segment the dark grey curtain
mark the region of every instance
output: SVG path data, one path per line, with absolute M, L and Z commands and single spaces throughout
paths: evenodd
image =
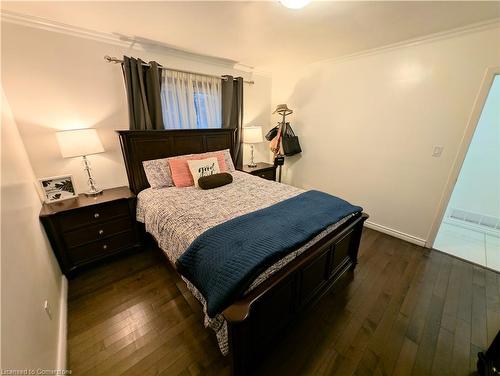
M 149 62 L 150 66 L 146 66 L 142 60 L 124 56 L 122 66 L 128 101 L 130 130 L 141 130 L 164 129 L 162 114 L 160 92 L 161 80 L 160 67 L 155 61 Z
M 233 128 L 237 129 L 234 142 L 235 146 L 233 155 L 233 159 L 237 168 L 241 168 L 243 164 L 242 130 L 243 124 L 243 77 L 234 77 L 226 75 L 222 82 L 221 104 L 222 110 L 222 128 Z

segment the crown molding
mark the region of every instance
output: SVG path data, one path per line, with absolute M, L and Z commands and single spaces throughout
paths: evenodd
M 117 33 L 109 33 L 92 30 L 35 16 L 23 14 L 2 9 L 1 12 L 1 21 L 47 31 L 55 32 L 63 34 L 92 40 L 106 43 L 139 51 L 146 51 L 157 50 L 170 55 L 194 61 L 213 64 L 219 66 L 243 71 L 246 73 L 253 73 L 253 68 L 230 59 L 218 57 L 197 53 L 193 51 L 186 50 L 160 42 L 147 39 L 135 36 L 130 36 Z
M 392 51 L 397 49 L 410 47 L 428 43 L 431 43 L 460 36 L 466 34 L 473 33 L 500 27 L 500 18 L 496 18 L 489 20 L 475 23 L 461 27 L 448 30 L 402 41 L 354 53 L 333 58 L 324 59 L 310 63 L 308 66 L 318 65 L 327 63 L 336 64 L 341 63 L 360 58 L 378 54 Z
M 1 21 L 29 27 L 97 41 L 140 51 L 149 51 L 153 49 L 159 50 L 170 55 L 194 61 L 208 63 L 241 71 L 246 73 L 267 76 L 273 75 L 270 71 L 262 71 L 230 59 L 206 55 L 183 49 L 156 41 L 149 40 L 135 36 L 127 36 L 123 34 L 100 32 L 43 18 L 0 9 Z M 328 63 L 335 64 L 390 51 L 401 48 L 409 47 L 455 37 L 465 34 L 491 29 L 500 26 L 500 17 L 490 20 L 472 24 L 466 26 L 398 42 L 337 57 L 324 59 L 304 65 L 311 66 Z
M 60 33 L 73 36 L 104 42 L 124 47 L 129 47 L 130 43 L 121 39 L 116 35 L 110 33 L 100 32 L 50 20 L 39 17 L 9 11 L 2 9 L 1 12 L 1 21 L 33 28 Z

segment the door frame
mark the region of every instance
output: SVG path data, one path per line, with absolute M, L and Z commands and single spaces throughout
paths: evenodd
M 443 219 L 453 191 L 457 181 L 477 126 L 488 95 L 494 80 L 495 76 L 500 75 L 500 66 L 487 68 L 483 77 L 479 91 L 475 99 L 472 111 L 469 117 L 468 123 L 463 135 L 443 192 L 430 230 L 427 237 L 425 247 L 432 248 L 434 244 L 439 229 Z

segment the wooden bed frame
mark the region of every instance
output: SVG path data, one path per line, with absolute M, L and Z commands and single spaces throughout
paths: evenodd
M 336 281 L 348 270 L 354 270 L 364 222 L 369 217 L 364 212 L 347 221 L 337 229 L 315 243 L 307 250 L 253 290 L 224 310 L 223 314 L 228 324 L 229 345 L 233 374 L 242 375 L 251 373 L 272 344 L 277 340 L 285 328 L 290 327 L 296 317 L 329 291 Z M 234 129 L 207 129 L 200 130 L 118 131 L 119 135 L 130 187 L 135 194 L 149 187 L 142 165 L 142 161 L 186 154 L 228 149 L 234 151 Z

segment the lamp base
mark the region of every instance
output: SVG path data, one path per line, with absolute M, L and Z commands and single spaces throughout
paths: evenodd
M 88 178 L 88 182 L 89 190 L 83 193 L 86 197 L 93 197 L 102 194 L 103 190 L 98 188 L 97 187 L 95 183 L 94 179 L 91 173 L 91 170 L 90 165 L 86 156 L 84 156 L 86 155 L 82 156 L 84 164 L 84 169 L 86 173 Z
M 103 191 L 101 188 L 100 190 L 90 191 L 90 190 L 83 193 L 86 197 L 92 197 L 100 195 L 104 192 Z
M 253 168 L 257 166 L 257 165 L 254 161 L 254 146 L 253 144 L 249 145 L 251 146 L 251 158 L 249 164 L 246 166 Z

